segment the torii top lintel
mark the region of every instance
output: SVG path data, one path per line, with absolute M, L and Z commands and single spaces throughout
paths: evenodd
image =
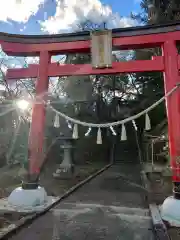
M 9 55 L 14 56 L 38 56 L 41 51 L 47 51 L 51 54 L 66 54 L 76 52 L 90 52 L 90 31 L 85 31 L 81 32 L 67 34 L 45 35 L 20 35 L 14 34 L 0 33 L 0 42 L 2 46 L 3 51 Z M 137 49 L 137 48 L 161 46 L 162 43 L 164 43 L 165 39 L 170 39 L 176 41 L 180 41 L 180 21 L 172 24 L 157 25 L 136 27 L 114 29 L 112 30 L 113 44 L 113 49 Z
M 40 56 L 40 64 L 29 64 L 27 68 L 22 68 L 8 69 L 6 76 L 7 80 L 14 79 L 36 78 L 39 73 L 39 69 L 43 69 L 47 68 L 47 77 L 82 75 L 114 74 L 135 72 L 156 71 L 164 72 L 165 68 L 164 60 L 163 56 L 157 56 L 150 60 L 139 60 L 124 62 L 112 62 L 112 68 L 98 69 L 94 69 L 91 64 L 70 64 L 60 65 L 56 63 L 52 63 L 50 59 L 51 55 L 62 54 L 85 52 L 84 53 L 90 52 L 91 42 L 90 32 L 80 32 L 78 33 L 56 35 L 40 35 L 34 36 L 16 35 L 0 33 L 0 41 L 3 51 L 9 55 L 14 56 Z M 180 21 L 172 24 L 148 26 L 118 29 L 113 29 L 112 32 L 113 44 L 114 49 L 133 49 L 153 47 L 163 47 L 164 43 L 171 40 L 174 44 L 180 40 Z M 180 70 L 180 56 L 177 56 L 176 62 L 178 62 L 178 67 Z

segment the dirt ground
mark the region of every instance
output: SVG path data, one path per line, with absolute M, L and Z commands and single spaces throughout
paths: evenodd
M 60 179 L 56 179 L 52 177 L 53 171 L 54 173 L 57 167 L 55 164 L 54 166 L 45 168 L 43 172 L 40 177 L 40 184 L 45 187 L 46 191 L 47 191 L 48 195 L 56 196 L 60 196 L 61 195 L 70 188 L 75 185 L 79 182 L 83 180 L 93 173 L 97 171 L 103 167 L 106 164 L 102 162 L 95 162 L 93 163 L 87 163 L 84 165 L 76 165 L 75 168 L 75 173 L 73 178 L 66 180 Z
M 72 179 L 64 180 L 58 179 L 54 179 L 52 175 L 54 171 L 55 171 L 57 166 L 53 164 L 51 165 L 53 166 L 48 166 L 46 167 L 41 175 L 40 180 L 40 185 L 44 186 L 48 194 L 49 195 L 56 196 L 60 196 L 70 188 L 86 178 L 93 173 L 97 171 L 103 167 L 106 164 L 101 162 L 97 162 L 95 163 L 87 163 L 84 165 L 77 165 L 75 169 L 75 175 Z M 0 169 L 0 198 L 3 198 L 8 197 L 12 190 L 21 185 L 21 177 L 23 172 L 22 168 L 18 165 L 16 165 L 12 167 L 5 167 Z M 23 217 L 19 213 L 7 214 L 1 214 L 0 212 L 0 233 L 2 229 L 3 228 L 7 227 L 6 228 L 11 224 L 13 224 Z
M 94 172 L 95 172 L 104 166 L 105 164 L 101 162 L 97 162 L 92 164 L 91 163 L 83 165 L 76 165 L 75 171 L 75 175 L 72 179 L 66 180 L 58 179 L 54 179 L 52 175 L 55 170 L 56 170 L 57 166 L 53 164 L 52 166 L 47 166 L 44 170 L 40 177 L 40 185 L 44 186 L 46 190 L 49 195 L 58 196 L 71 187 L 84 179 Z M 21 177 L 23 172 L 22 168 L 18 165 L 11 167 L 5 167 L 0 169 L 0 198 L 6 197 L 10 194 L 13 189 L 21 185 Z

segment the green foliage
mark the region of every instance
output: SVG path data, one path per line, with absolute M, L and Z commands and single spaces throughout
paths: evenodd
M 149 23 L 148 16 L 148 5 L 153 3 L 156 11 L 156 19 L 154 23 L 163 23 L 175 21 L 180 20 L 180 4 L 179 0 L 142 0 L 140 4 L 142 11 L 141 13 L 137 14 L 131 14 L 132 18 L 135 19 L 141 23 L 145 24 Z

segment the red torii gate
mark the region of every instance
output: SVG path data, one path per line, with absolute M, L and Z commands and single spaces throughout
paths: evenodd
M 82 32 L 70 34 L 54 35 L 30 36 L 16 35 L 0 33 L 0 39 L 3 51 L 7 54 L 13 56 L 39 56 L 40 60 L 39 64 L 30 64 L 28 68 L 12 69 L 8 69 L 6 76 L 8 80 L 21 78 L 33 78 L 37 77 L 36 94 L 39 95 L 48 91 L 48 78 L 58 76 L 87 75 L 111 74 L 137 72 L 156 71 L 160 71 L 164 73 L 164 79 L 165 93 L 169 92 L 180 80 L 179 74 L 180 64 L 180 55 L 178 55 L 176 44 L 180 41 L 180 23 L 168 25 L 156 25 L 149 27 L 141 27 L 122 29 L 112 29 L 112 41 L 113 49 L 126 50 L 157 47 L 161 47 L 163 51 L 163 56 L 153 57 L 153 60 L 141 60 L 125 62 L 113 62 L 112 68 L 100 69 L 93 69 L 91 64 L 80 64 L 74 65 L 70 64 L 62 65 L 55 63 L 51 63 L 51 56 L 57 54 L 80 53 L 89 53 L 91 46 L 90 32 Z M 177 164 L 177 158 L 180 157 L 180 89 L 166 99 L 169 131 L 169 139 L 171 163 L 173 172 L 174 194 L 175 198 L 180 198 L 180 165 Z M 31 126 L 29 140 L 29 156 L 30 166 L 29 171 L 30 177 L 29 181 L 32 182 L 35 177 L 39 173 L 34 171 L 40 168 L 39 160 L 41 157 L 45 119 L 45 106 L 42 104 L 34 104 L 33 109 Z M 32 187 L 37 187 L 36 184 Z

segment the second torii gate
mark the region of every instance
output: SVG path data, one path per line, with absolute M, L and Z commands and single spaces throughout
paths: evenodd
M 55 35 L 29 36 L 15 35 L 0 33 L 0 41 L 4 52 L 9 55 L 14 56 L 40 56 L 39 64 L 30 64 L 28 68 L 12 69 L 8 69 L 6 76 L 8 80 L 14 79 L 31 78 L 37 78 L 36 91 L 36 95 L 41 95 L 48 91 L 49 77 L 80 75 L 89 75 L 127 73 L 138 72 L 159 71 L 164 73 L 164 79 L 165 93 L 170 92 L 180 80 L 179 74 L 180 64 L 180 57 L 178 53 L 176 45 L 180 40 L 180 23 L 174 23 L 176 24 L 147 27 L 141 27 L 122 29 L 112 29 L 112 41 L 113 49 L 123 50 L 127 50 L 144 48 L 161 47 L 163 51 L 163 56 L 153 57 L 153 60 L 140 60 L 125 62 L 113 62 L 111 68 L 95 69 L 89 64 L 79 64 L 75 65 L 69 64 L 63 65 L 55 63 L 51 63 L 51 56 L 57 54 L 80 53 L 89 53 L 91 46 L 90 32 L 84 32 L 69 34 Z M 180 210 L 180 195 L 180 164 L 177 160 L 180 156 L 180 90 L 178 90 L 166 99 L 167 112 L 169 132 L 169 140 L 171 163 L 173 175 L 173 187 L 174 197 L 166 199 L 163 205 L 165 219 L 167 220 L 165 211 L 172 212 L 172 205 L 176 204 Z M 41 165 L 43 140 L 44 136 L 45 114 L 45 108 L 44 104 L 37 104 L 35 103 L 33 107 L 31 128 L 29 138 L 29 176 L 28 181 L 23 186 L 24 189 L 30 191 L 38 188 L 37 176 Z M 178 216 L 180 221 L 180 213 Z

